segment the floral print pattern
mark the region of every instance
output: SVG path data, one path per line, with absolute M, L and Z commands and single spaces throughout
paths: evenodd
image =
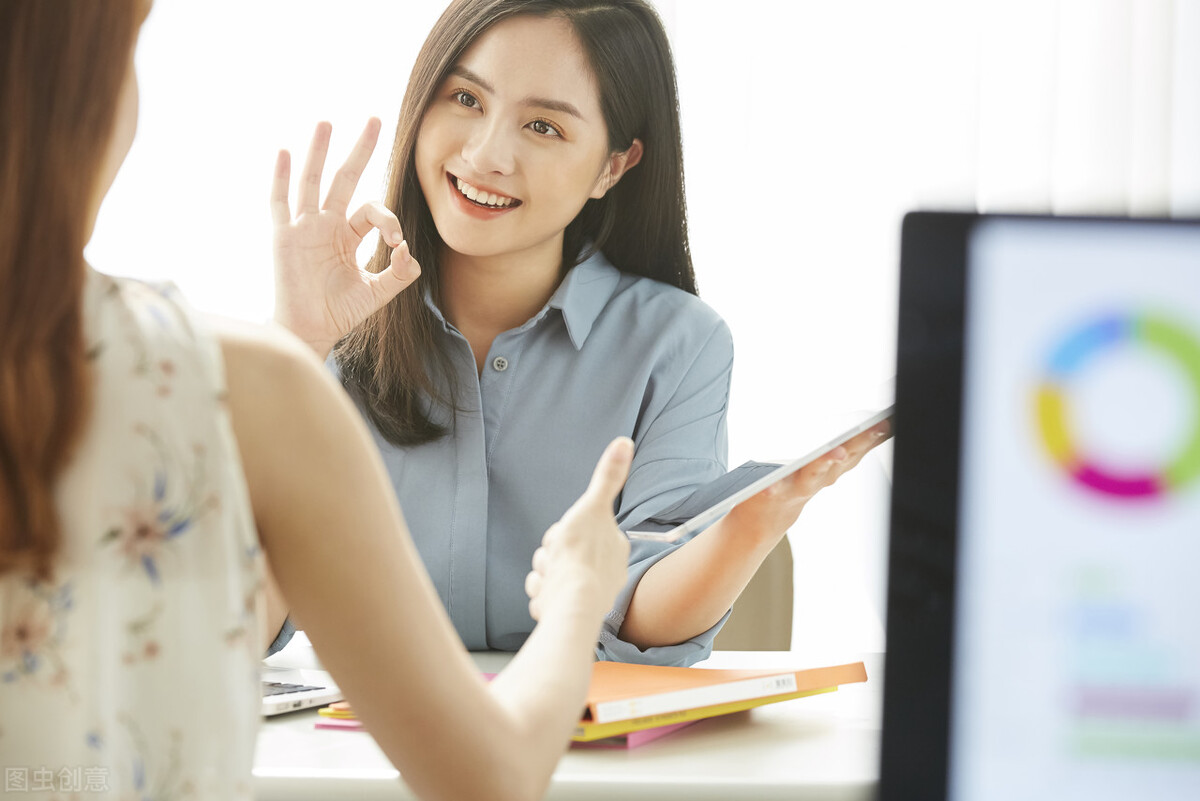
M 70 583 L 57 587 L 27 579 L 4 584 L 0 589 L 5 594 L 4 603 L 0 607 L 4 615 L 0 623 L 0 682 L 8 683 L 37 680 L 56 685 L 66 685 L 67 672 L 57 649 L 64 633 L 67 614 L 71 608 L 71 587 Z
M 217 498 L 213 493 L 203 497 L 206 485 L 204 473 L 204 445 L 197 443 L 192 446 L 191 463 L 172 458 L 160 436 L 144 425 L 135 427 L 135 435 L 146 439 L 151 445 L 157 461 L 155 468 L 144 480 L 152 486 L 138 488 L 138 499 L 122 509 L 122 522 L 109 528 L 101 538 L 101 545 L 116 547 L 129 567 L 140 567 L 154 584 L 160 583 L 159 562 L 168 543 L 187 532 L 201 515 L 217 506 Z M 175 487 L 176 483 L 183 484 L 182 497 Z
M 92 421 L 55 490 L 63 537 L 50 580 L 14 574 L 0 575 L 0 748 L 6 767 L 29 779 L 21 798 L 209 799 L 250 798 L 252 756 L 259 715 L 259 604 L 262 586 L 261 557 L 228 413 L 219 348 L 198 317 L 183 305 L 173 288 L 114 279 L 89 271 L 84 299 L 87 351 L 94 381 Z

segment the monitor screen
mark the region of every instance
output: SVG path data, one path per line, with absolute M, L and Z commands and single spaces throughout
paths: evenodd
M 1000 801 L 1074 798 L 1188 800 L 1200 799 L 1200 226 L 1114 220 L 983 217 L 971 225 L 966 237 L 960 442 L 946 797 L 954 801 Z M 905 433 L 900 419 L 897 448 Z

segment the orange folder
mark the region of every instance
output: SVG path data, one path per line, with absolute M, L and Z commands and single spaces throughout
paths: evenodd
M 573 737 L 576 743 L 631 748 L 682 728 L 689 723 L 767 704 L 835 691 L 840 685 L 867 681 L 863 662 L 798 670 L 684 668 L 599 662 L 594 664 L 584 712 Z M 347 703 L 341 702 L 319 710 L 318 728 L 358 729 L 362 726 Z
M 583 720 L 601 724 L 712 706 L 833 689 L 843 684 L 867 681 L 865 667 L 862 662 L 800 670 L 683 668 L 600 662 L 594 665 Z

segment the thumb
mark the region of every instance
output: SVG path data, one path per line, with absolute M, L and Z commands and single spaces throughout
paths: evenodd
M 589 501 L 599 503 L 611 508 L 612 504 L 621 490 L 628 476 L 634 450 L 634 443 L 627 437 L 618 437 L 609 444 L 597 463 L 588 487 L 583 497 Z

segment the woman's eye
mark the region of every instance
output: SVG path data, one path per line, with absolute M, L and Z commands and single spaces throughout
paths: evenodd
M 543 120 L 535 120 L 530 125 L 532 130 L 541 135 L 554 136 L 560 136 L 560 133 L 550 124 Z
M 453 98 L 462 106 L 470 108 L 477 108 L 479 104 L 478 100 L 472 95 L 465 91 L 460 90 L 453 93 Z

